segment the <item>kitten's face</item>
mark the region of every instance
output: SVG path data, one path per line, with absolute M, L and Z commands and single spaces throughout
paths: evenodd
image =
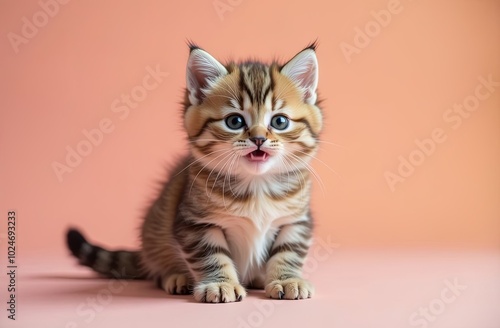
M 188 82 L 187 95 L 188 103 L 185 114 L 185 126 L 189 136 L 193 156 L 204 166 L 225 175 L 250 176 L 270 174 L 285 174 L 305 167 L 317 149 L 317 139 L 322 126 L 321 110 L 316 106 L 317 64 L 314 48 L 307 48 L 281 68 L 276 63 L 269 66 L 259 63 L 230 64 L 226 68 L 201 49 L 192 49 L 188 66 Z

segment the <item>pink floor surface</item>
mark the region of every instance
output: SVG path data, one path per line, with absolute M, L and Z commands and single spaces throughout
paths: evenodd
M 77 266 L 71 257 L 61 254 L 46 256 L 26 256 L 19 261 L 17 280 L 16 321 L 9 320 L 5 309 L 0 319 L 0 327 L 42 328 L 153 327 L 333 327 L 353 328 L 358 327 L 392 328 L 415 327 L 448 328 L 500 328 L 500 253 L 491 251 L 376 251 L 346 250 L 340 249 L 321 249 L 311 254 L 305 270 L 308 277 L 316 285 L 316 293 L 312 299 L 300 301 L 275 301 L 265 298 L 262 291 L 252 291 L 241 303 L 223 304 L 198 304 L 189 296 L 170 296 L 154 288 L 151 282 L 139 281 L 114 282 L 106 279 L 98 279 L 85 268 Z M 5 291 L 8 282 L 5 275 L 2 279 L 2 304 L 6 307 L 7 295 Z

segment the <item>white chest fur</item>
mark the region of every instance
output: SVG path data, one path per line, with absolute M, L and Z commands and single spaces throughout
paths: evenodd
M 265 270 L 265 261 L 281 226 L 303 219 L 304 211 L 299 209 L 307 204 L 307 193 L 298 193 L 293 197 L 280 200 L 273 199 L 270 195 L 282 193 L 287 187 L 270 179 L 256 178 L 251 180 L 244 181 L 240 184 L 232 184 L 232 191 L 236 193 L 250 192 L 251 199 L 241 202 L 237 201 L 233 202 L 228 201 L 224 203 L 223 210 L 219 210 L 208 217 L 204 218 L 205 222 L 223 227 L 225 241 L 219 242 L 222 244 L 227 243 L 240 280 L 244 284 L 250 283 L 253 279 L 262 277 Z
M 248 283 L 264 273 L 266 260 L 273 241 L 279 231 L 280 226 L 290 223 L 298 219 L 292 214 L 286 201 L 274 201 L 261 189 L 256 189 L 252 200 L 242 204 L 234 205 L 228 209 L 231 214 L 224 221 L 224 230 L 235 265 L 242 283 Z

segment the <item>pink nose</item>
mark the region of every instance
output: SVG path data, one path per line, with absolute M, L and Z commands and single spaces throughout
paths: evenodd
M 265 137 L 253 137 L 249 138 L 251 141 L 259 147 L 267 140 Z

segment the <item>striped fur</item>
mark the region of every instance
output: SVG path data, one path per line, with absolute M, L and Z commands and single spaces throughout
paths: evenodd
M 178 163 L 167 182 L 145 216 L 141 231 L 141 249 L 136 261 L 126 262 L 137 266 L 128 269 L 137 277 L 156 279 L 161 287 L 171 294 L 193 293 L 196 300 L 202 302 L 229 302 L 241 300 L 246 294 L 245 288 L 264 288 L 269 298 L 301 299 L 311 297 L 313 290 L 312 285 L 301 278 L 301 269 L 312 239 L 312 220 L 309 207 L 311 183 L 309 162 L 318 149 L 318 138 L 322 128 L 322 116 L 316 100 L 318 70 L 314 44 L 302 51 L 284 65 L 252 62 L 221 64 L 204 50 L 192 45 L 187 67 L 187 85 L 184 110 L 184 123 L 190 146 L 190 153 Z M 113 258 L 114 254 L 80 240 L 74 230 L 68 242 L 73 253 L 82 263 L 105 275 L 129 278 L 130 274 L 110 274 L 110 266 L 88 260 L 87 252 L 98 254 L 108 252 L 103 258 Z M 131 259 L 135 259 L 136 253 L 130 253 Z

